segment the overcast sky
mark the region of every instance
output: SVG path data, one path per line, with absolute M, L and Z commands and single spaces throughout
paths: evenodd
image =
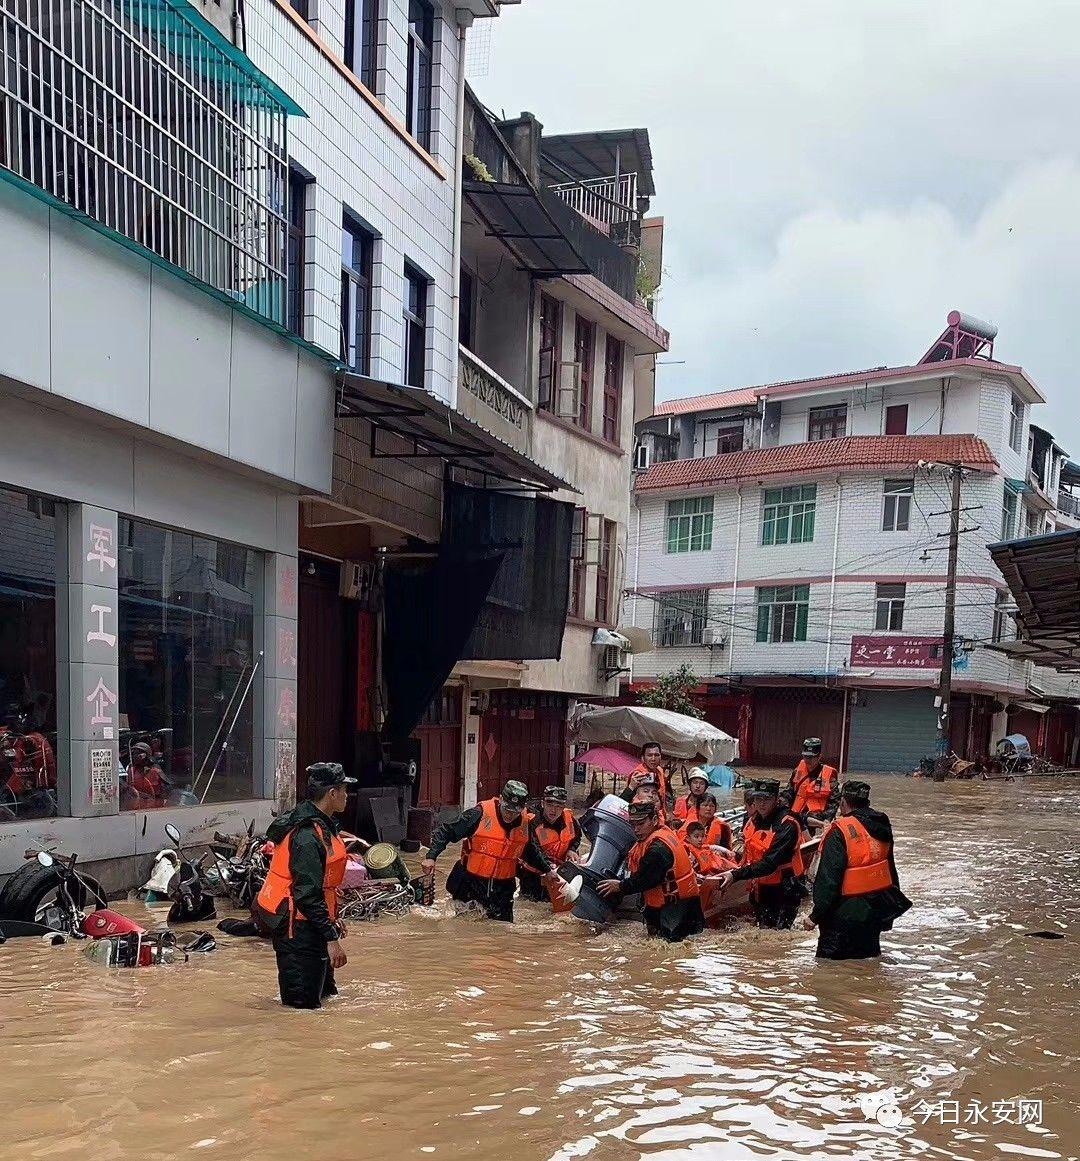
M 492 23 L 490 61 L 471 81 L 486 104 L 511 116 L 528 109 L 552 132 L 645 126 L 650 130 L 658 194 L 652 210 L 665 216 L 665 270 L 658 315 L 673 335 L 669 359 L 686 363 L 660 368 L 660 398 L 919 359 L 955 307 L 998 324 L 997 359 L 1023 365 L 1050 401 L 1035 414 L 1080 459 L 1080 401 L 1074 373 L 1080 328 L 1080 5 L 1073 0 L 777 0 L 761 5 L 681 0 L 525 0 Z

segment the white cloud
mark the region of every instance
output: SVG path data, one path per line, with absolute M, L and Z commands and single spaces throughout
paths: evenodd
M 989 6 L 981 0 L 875 0 L 825 0 L 813 5 L 786 0 L 755 6 L 624 0 L 527 0 L 496 22 L 490 74 L 475 83 L 483 99 L 512 113 L 528 107 L 553 131 L 646 125 L 651 133 L 659 194 L 653 209 L 666 215 L 667 275 L 660 310 L 675 344 L 660 387 L 668 395 L 915 359 L 931 344 L 951 307 L 993 319 L 1001 327 L 997 357 L 1024 365 L 1051 401 L 1042 418 L 1080 457 L 1080 409 L 1073 407 L 1073 304 L 1080 299 L 1080 166 L 1074 112 L 1080 102 L 1080 8 L 1068 0 L 1002 0 Z

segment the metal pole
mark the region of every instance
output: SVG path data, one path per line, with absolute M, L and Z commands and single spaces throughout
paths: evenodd
M 941 756 L 949 752 L 952 670 L 955 629 L 956 576 L 958 548 L 961 486 L 962 470 L 958 463 L 951 466 L 952 477 L 947 582 L 946 586 L 943 643 L 939 688 L 939 727 L 938 750 Z
M 265 654 L 260 650 L 241 697 L 237 705 L 228 729 L 223 741 L 221 750 L 208 779 L 206 787 L 200 799 L 200 803 L 205 803 L 206 799 L 222 760 L 226 756 L 237 721 L 252 687 L 254 679 Z

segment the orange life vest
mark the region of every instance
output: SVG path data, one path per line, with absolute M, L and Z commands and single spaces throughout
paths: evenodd
M 265 882 L 257 897 L 257 905 L 270 916 L 282 916 L 287 908 L 289 937 L 293 936 L 294 921 L 304 921 L 305 917 L 296 906 L 290 863 L 291 842 L 296 831 L 296 827 L 275 845 Z M 323 888 L 326 905 L 331 919 L 335 921 L 338 913 L 338 890 L 344 878 L 348 857 L 344 842 L 316 820 L 312 826 L 327 852 Z
M 683 820 L 686 825 L 699 820 L 698 807 L 697 802 L 690 801 L 692 796 L 689 793 L 676 800 L 674 808 L 674 814 L 676 819 Z
M 655 777 L 660 801 L 659 810 L 661 822 L 665 824 L 667 815 L 668 783 L 668 775 L 662 766 L 653 771 L 648 770 L 643 762 L 637 765 L 631 773 L 630 777 L 640 774 L 650 774 Z
M 686 849 L 696 867 L 698 873 L 702 875 L 715 875 L 726 869 L 728 864 L 726 860 L 707 846 L 695 847 L 687 842 Z
M 891 843 L 873 838 L 862 823 L 852 815 L 846 815 L 836 820 L 829 829 L 838 829 L 844 841 L 847 852 L 847 866 L 841 884 L 841 895 L 846 897 L 864 895 L 889 888 L 895 885 L 890 864 Z
M 552 863 L 559 863 L 565 861 L 575 836 L 575 822 L 573 814 L 569 809 L 564 808 L 561 819 L 558 824 L 549 824 L 543 816 L 539 817 L 534 833 L 535 842 Z M 522 865 L 525 869 L 537 873 L 541 873 L 523 860 Z
M 528 843 L 529 826 L 533 816 L 524 811 L 517 822 L 507 830 L 497 813 L 497 799 L 490 799 L 481 804 L 482 818 L 476 831 L 462 843 L 461 859 L 466 871 L 484 880 L 508 880 L 516 877 L 518 862 Z
M 724 819 L 714 817 L 707 829 L 703 842 L 704 846 L 720 846 L 730 849 L 733 841 L 733 836 L 730 824 Z
M 752 817 L 743 828 L 743 843 L 742 866 L 748 866 L 761 860 L 771 848 L 776 837 L 777 830 L 772 827 L 760 827 Z M 778 825 L 793 825 L 797 833 L 796 847 L 791 861 L 783 865 L 768 875 L 753 880 L 751 885 L 768 886 L 779 885 L 783 879 L 784 872 L 790 870 L 797 878 L 805 873 L 805 866 L 801 849 L 802 830 L 798 820 L 793 814 L 786 813 Z
M 631 874 L 636 873 L 647 850 L 652 843 L 658 841 L 667 846 L 674 856 L 674 864 L 661 885 L 643 892 L 644 905 L 651 908 L 660 908 L 667 902 L 679 899 L 699 898 L 700 892 L 693 863 L 686 848 L 672 831 L 665 826 L 660 826 L 645 839 L 635 844 L 628 854 L 628 866 Z
M 792 808 L 795 813 L 809 812 L 814 813 L 821 813 L 826 810 L 838 775 L 837 769 L 823 764 L 814 775 L 809 770 L 806 763 L 803 759 L 795 770 L 795 783 L 796 793 Z

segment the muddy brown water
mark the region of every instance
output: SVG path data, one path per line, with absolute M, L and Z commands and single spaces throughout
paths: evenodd
M 216 954 L 174 967 L 123 972 L 94 966 L 75 945 L 54 949 L 23 940 L 0 947 L 0 1069 L 3 1097 L 0 1156 L 7 1160 L 220 1158 L 301 1161 L 344 1157 L 543 1158 L 893 1159 L 1074 1158 L 1080 1151 L 1080 954 L 1080 780 L 942 785 L 880 778 L 874 798 L 894 819 L 901 876 L 916 908 L 898 924 L 879 963 L 818 964 L 811 932 L 761 933 L 741 923 L 676 947 L 646 941 L 630 922 L 598 935 L 525 904 L 513 928 L 450 915 L 445 908 L 367 925 L 350 933 L 340 998 L 318 1014 L 284 1011 L 276 1004 L 273 953 L 259 942 L 222 939 Z M 1041 1101 L 1041 1123 L 1020 1125 L 1020 1100 Z M 901 1124 L 882 1124 L 874 1109 L 895 1104 Z M 1028 938 L 1036 930 L 1061 932 L 1061 940 Z

